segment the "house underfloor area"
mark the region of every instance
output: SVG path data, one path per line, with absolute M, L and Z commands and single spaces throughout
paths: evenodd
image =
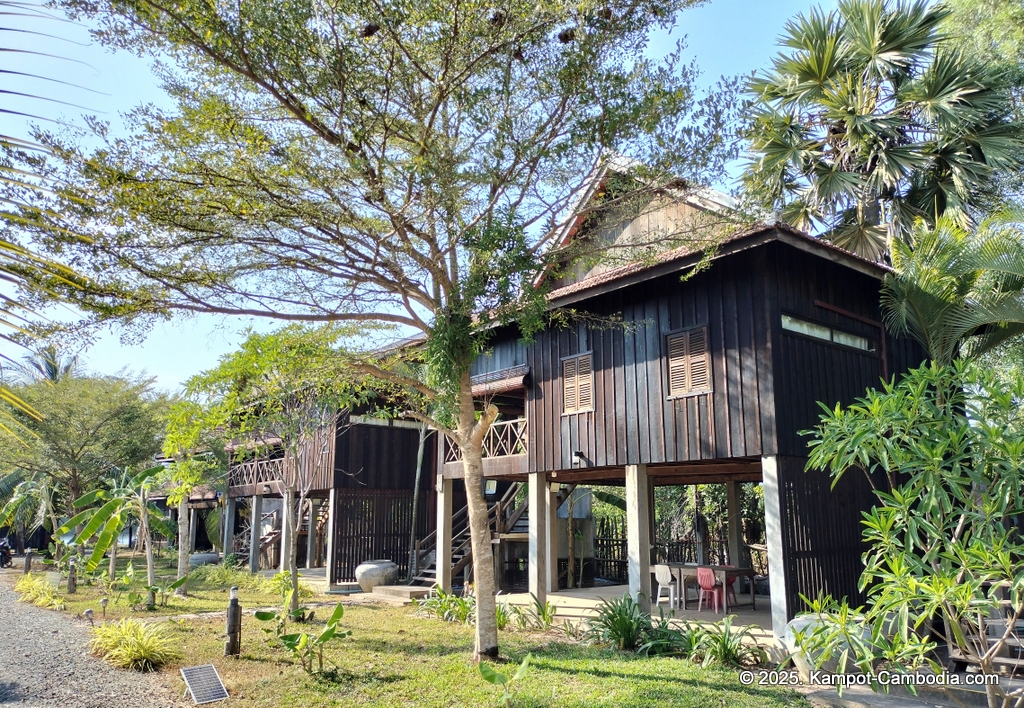
M 628 585 L 605 585 L 547 593 L 547 601 L 557 608 L 556 620 L 583 620 L 596 617 L 603 602 L 621 598 L 630 591 Z M 734 627 L 750 627 L 753 636 L 763 645 L 771 646 L 775 643 L 772 631 L 770 596 L 755 595 L 755 609 L 751 609 L 748 595 L 742 594 L 737 598 L 741 604 L 734 609 L 730 608 L 728 614 L 735 615 Z M 711 624 L 719 622 L 727 615 L 723 612 L 717 613 L 707 608 L 697 611 L 697 596 L 691 589 L 688 598 L 686 611 L 675 607 L 673 619 L 681 621 Z M 499 596 L 499 600 L 515 606 L 532 607 L 533 599 L 529 593 L 512 593 Z M 669 611 L 667 599 L 663 599 L 661 605 L 668 617 Z M 658 608 L 652 605 L 652 615 L 658 616 Z

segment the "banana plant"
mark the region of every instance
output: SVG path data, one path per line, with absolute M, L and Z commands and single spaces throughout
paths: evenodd
M 310 675 L 322 673 L 324 669 L 323 648 L 331 640 L 351 636 L 351 630 L 342 630 L 337 627 L 344 614 L 343 604 L 338 603 L 323 629 L 315 635 L 304 632 L 284 633 L 285 617 L 291 614 L 286 608 L 279 612 L 265 611 L 256 611 L 255 616 L 258 621 L 276 621 L 276 629 L 263 631 L 274 631 L 285 648 L 291 652 L 294 658 L 300 662 L 304 670 Z
M 156 603 L 156 592 L 153 588 L 157 587 L 152 544 L 152 530 L 167 536 L 173 535 L 173 529 L 158 508 L 148 500 L 148 491 L 154 477 L 165 469 L 161 466 L 155 466 L 131 476 L 127 473 L 111 480 L 108 488 L 95 490 L 72 502 L 75 508 L 88 508 L 69 519 L 58 531 L 59 535 L 81 526 L 75 540 L 75 544 L 82 544 L 90 538 L 96 537 L 92 553 L 86 563 L 86 572 L 93 572 L 106 552 L 111 550 L 110 575 L 114 575 L 117 540 L 130 519 L 138 518 L 140 523 L 139 534 L 144 539 L 146 548 L 148 604 L 154 607 Z
M 507 708 L 511 708 L 513 699 L 513 684 L 524 678 L 528 670 L 532 655 L 528 654 L 524 659 L 513 676 L 510 677 L 505 674 L 495 671 L 491 666 L 481 661 L 478 666 L 483 679 L 489 683 L 501 687 L 503 693 L 498 697 L 499 704 Z

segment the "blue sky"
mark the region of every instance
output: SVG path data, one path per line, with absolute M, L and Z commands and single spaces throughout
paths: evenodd
M 41 93 L 76 105 L 60 107 L 66 122 L 80 125 L 83 112 L 110 122 L 113 133 L 122 132 L 122 115 L 141 103 L 166 101 L 148 61 L 125 52 L 110 53 L 91 41 L 84 27 L 57 21 L 31 20 L 25 27 L 57 35 L 71 42 L 45 43 L 71 61 L 24 55 L 13 65 L 5 55 L 5 68 L 42 74 L 83 88 L 52 84 L 45 88 L 7 76 L 0 79 L 0 89 Z M 684 12 L 671 36 L 655 38 L 649 51 L 653 56 L 671 49 L 679 35 L 687 35 L 687 55 L 698 62 L 704 86 L 713 86 L 719 77 L 744 74 L 767 66 L 778 49 L 775 43 L 788 18 L 817 4 L 831 6 L 832 2 L 813 3 L 806 0 L 716 0 Z M 198 316 L 155 326 L 145 338 L 115 330 L 102 335 L 95 344 L 79 355 L 88 371 L 111 374 L 125 368 L 155 376 L 159 387 L 173 392 L 191 375 L 215 364 L 218 357 L 232 350 L 240 339 L 240 333 L 253 323 L 263 330 L 274 326 L 226 317 Z M 0 116 L 0 132 L 24 136 L 27 131 L 22 118 Z M 3 107 L 28 113 L 41 110 L 52 111 L 31 100 L 7 98 Z M 41 42 L 30 37 L 4 38 L 8 45 L 34 50 Z

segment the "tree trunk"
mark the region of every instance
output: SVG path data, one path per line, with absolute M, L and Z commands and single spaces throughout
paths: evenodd
M 461 376 L 460 401 L 459 444 L 463 459 L 464 478 L 472 545 L 476 606 L 475 660 L 498 657 L 494 564 L 487 505 L 483 493 L 482 449 L 484 435 L 499 412 L 495 406 L 489 405 L 478 422 L 476 418 L 468 371 Z
M 299 608 L 298 595 L 297 542 L 297 530 L 295 490 L 289 487 L 285 489 L 284 512 L 284 523 L 288 525 L 289 535 L 288 549 L 282 548 L 282 553 L 287 553 L 286 560 L 286 570 L 290 575 L 292 591 L 289 603 L 289 610 L 293 612 Z M 303 492 L 298 500 L 300 510 L 305 496 Z
M 108 583 L 113 582 L 116 577 L 117 542 L 118 540 L 116 537 L 110 549 L 110 556 L 108 572 Z
M 176 579 L 180 579 L 186 575 L 188 570 L 190 527 L 189 529 L 190 517 L 188 506 L 189 493 L 184 493 L 178 507 L 178 562 Z M 187 582 L 174 591 L 177 597 L 188 597 Z M 147 550 L 150 545 L 147 539 Z
M 147 572 L 147 586 L 151 588 L 156 585 L 155 572 L 155 564 L 153 551 L 152 534 L 149 526 L 148 509 L 148 500 L 145 492 L 143 492 L 140 513 L 140 535 L 144 535 L 146 550 Z M 153 608 L 156 604 L 156 596 L 154 591 L 150 588 L 147 597 L 147 605 Z
M 426 424 L 420 424 L 416 467 L 414 483 L 409 544 L 409 581 L 412 582 L 413 574 L 419 570 L 415 566 L 414 560 L 416 531 L 418 516 L 419 489 L 421 480 L 426 437 L 428 430 Z

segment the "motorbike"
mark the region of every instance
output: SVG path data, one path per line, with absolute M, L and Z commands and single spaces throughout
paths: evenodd
M 13 566 L 13 554 L 7 537 L 0 540 L 0 568 L 7 568 Z

